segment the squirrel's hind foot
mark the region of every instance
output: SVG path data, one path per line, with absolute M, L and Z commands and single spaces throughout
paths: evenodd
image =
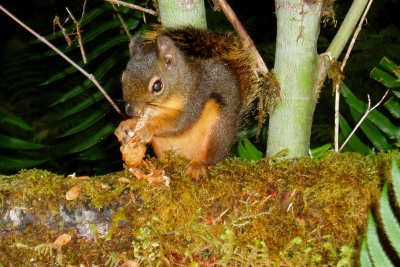
M 190 163 L 185 166 L 186 174 L 186 175 L 190 177 L 194 180 L 198 180 L 204 176 L 206 172 L 206 167 L 204 163 L 200 161 L 196 160 L 192 160 Z

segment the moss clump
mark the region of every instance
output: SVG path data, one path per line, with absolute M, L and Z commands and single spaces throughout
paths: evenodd
M 85 180 L 75 180 L 69 177 L 61 177 L 42 170 L 25 170 L 0 182 L 1 210 L 8 211 L 17 206 L 30 210 L 35 216 L 36 222 L 29 222 L 18 230 L 2 224 L 0 231 L 0 264 L 7 266 L 42 266 L 59 262 L 61 256 L 62 264 L 77 265 L 88 262 L 94 265 L 120 266 L 126 260 L 140 260 L 142 265 L 176 266 L 193 262 L 231 266 L 276 266 L 280 264 L 293 265 L 333 265 L 340 261 L 352 262 L 357 253 L 360 238 L 366 231 L 368 210 L 377 204 L 382 183 L 390 177 L 391 154 L 382 154 L 366 157 L 355 154 L 341 154 L 327 153 L 322 159 L 301 158 L 294 160 L 248 162 L 237 159 L 228 159 L 210 168 L 209 173 L 203 181 L 193 182 L 184 175 L 183 167 L 188 163 L 185 159 L 171 156 L 166 159 L 150 159 L 158 169 L 166 165 L 165 172 L 171 178 L 170 188 L 163 185 L 150 186 L 143 180 L 136 179 L 129 170 Z M 92 240 L 79 239 L 79 231 L 73 227 L 65 229 L 58 217 L 60 204 L 71 211 L 89 208 L 100 211 L 112 206 L 113 210 L 107 234 L 102 236 L 98 225 L 91 225 L 96 237 Z M 53 254 L 39 255 L 36 246 L 52 242 L 64 231 L 72 236 L 72 241 Z M 65 193 L 77 183 L 83 188 L 77 200 L 65 201 Z M 129 179 L 131 183 L 121 182 L 121 177 Z M 49 225 L 49 212 L 54 216 Z

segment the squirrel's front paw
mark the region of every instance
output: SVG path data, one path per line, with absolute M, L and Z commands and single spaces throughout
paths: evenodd
M 134 136 L 134 131 L 139 120 L 136 116 L 135 118 L 129 119 L 120 123 L 119 127 L 115 130 L 114 134 L 117 136 L 118 140 L 121 144 L 123 146 L 128 143 L 129 139 L 130 138 Z
M 152 127 L 147 125 L 135 131 L 135 135 L 138 136 L 142 143 L 146 144 L 150 142 L 153 137 L 154 133 L 154 131 Z
M 200 161 L 194 160 L 193 160 L 187 164 L 185 168 L 186 170 L 186 175 L 191 177 L 192 179 L 197 180 L 201 178 L 205 175 L 206 171 L 206 168 L 204 163 Z
M 115 134 L 121 144 L 120 150 L 122 154 L 122 158 L 126 165 L 130 167 L 137 167 L 140 163 L 143 158 L 144 158 L 146 150 L 146 146 L 142 143 L 139 137 L 137 136 L 135 131 L 139 122 L 139 118 L 133 118 L 128 120 L 121 122 L 118 128 L 116 129 Z

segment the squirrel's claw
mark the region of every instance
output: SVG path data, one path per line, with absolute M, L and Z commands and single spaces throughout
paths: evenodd
M 138 119 L 136 118 L 132 118 L 134 119 L 131 119 L 121 122 L 119 126 L 115 131 L 114 133 L 118 139 L 122 146 L 128 143 L 129 138 L 134 136 L 134 130 L 138 121 Z
M 139 137 L 142 143 L 146 144 L 150 142 L 153 137 L 154 133 L 154 132 L 153 128 L 147 125 L 137 131 L 135 131 L 135 135 Z
M 194 160 L 193 160 L 187 164 L 185 168 L 186 170 L 186 175 L 191 177 L 192 179 L 197 180 L 201 178 L 205 175 L 206 171 L 206 168 L 204 163 L 200 161 Z

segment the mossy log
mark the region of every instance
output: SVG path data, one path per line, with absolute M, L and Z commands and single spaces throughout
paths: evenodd
M 129 169 L 104 176 L 76 178 L 60 176 L 41 170 L 24 170 L 15 175 L 1 178 L 0 185 L 1 215 L 0 238 L 0 266 L 80 266 L 144 266 L 182 266 L 196 262 L 202 266 L 287 266 L 334 264 L 341 260 L 352 262 L 357 258 L 361 238 L 366 232 L 368 209 L 376 207 L 383 181 L 390 179 L 391 154 L 382 154 L 366 157 L 355 154 L 339 154 L 329 153 L 320 159 L 302 158 L 294 160 L 263 160 L 256 162 L 228 159 L 210 168 L 209 172 L 203 180 L 194 182 L 184 175 L 185 159 L 174 157 L 150 160 L 158 170 L 164 168 L 165 175 L 170 179 L 170 184 L 149 185 L 147 180 L 137 179 Z M 65 194 L 76 185 L 80 185 L 80 192 L 76 199 L 67 200 Z M 64 233 L 72 239 L 60 245 L 53 242 Z M 146 168 L 141 165 L 142 171 L 146 173 Z

